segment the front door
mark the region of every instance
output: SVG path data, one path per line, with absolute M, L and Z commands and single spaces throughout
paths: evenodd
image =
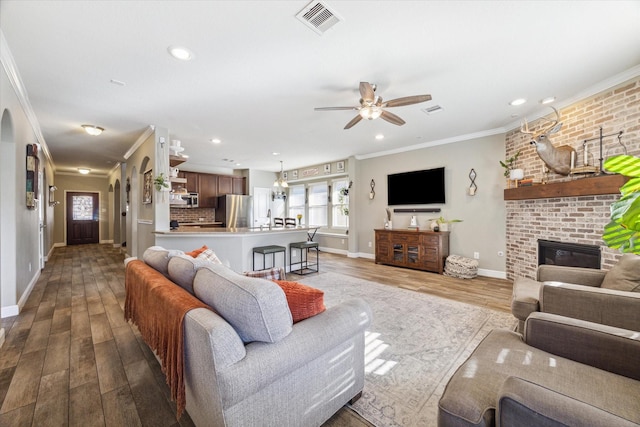
M 99 243 L 99 198 L 97 193 L 68 192 L 66 198 L 67 220 L 67 245 L 85 244 L 92 243 Z

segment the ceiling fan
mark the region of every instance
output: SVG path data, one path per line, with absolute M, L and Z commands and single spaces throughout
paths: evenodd
M 370 120 L 380 118 L 393 124 L 400 126 L 405 124 L 405 121 L 396 115 L 383 109 L 386 108 L 404 106 L 428 101 L 432 99 L 431 95 L 418 95 L 399 98 L 384 102 L 382 98 L 375 94 L 376 89 L 376 85 L 365 82 L 360 82 L 359 89 L 361 95 L 360 106 L 355 107 L 319 107 L 314 109 L 317 111 L 343 110 L 355 110 L 359 112 L 343 129 L 349 129 L 359 122 L 364 118 Z

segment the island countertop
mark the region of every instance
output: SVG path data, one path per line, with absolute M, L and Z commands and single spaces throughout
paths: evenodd
M 218 236 L 229 236 L 252 235 L 266 233 L 274 234 L 275 233 L 291 233 L 305 231 L 314 230 L 318 227 L 261 227 L 239 228 L 227 228 L 207 226 L 195 226 L 190 225 L 186 226 L 179 226 L 178 228 L 171 230 L 163 230 L 153 231 L 157 235 L 161 235 L 166 236 L 192 234 L 197 235 L 210 234 L 214 234 Z
M 267 268 L 271 266 L 271 257 L 267 257 L 269 265 L 263 266 L 264 259 L 258 256 L 254 258 L 254 248 L 259 247 L 276 245 L 285 247 L 285 252 L 275 257 L 276 266 L 283 266 L 289 271 L 291 262 L 298 263 L 299 252 L 289 253 L 289 247 L 291 243 L 304 242 L 308 240 L 310 232 L 317 229 L 317 227 L 275 227 L 233 228 L 211 227 L 189 227 L 179 227 L 175 230 L 160 230 L 153 232 L 155 236 L 155 244 L 170 249 L 177 249 L 187 252 L 199 248 L 204 245 L 213 250 L 223 263 L 229 266 L 235 271 L 239 273 L 255 269 Z

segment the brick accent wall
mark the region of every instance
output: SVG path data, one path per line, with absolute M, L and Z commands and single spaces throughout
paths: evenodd
M 506 225 L 507 257 L 506 261 L 507 277 L 511 279 L 517 276 L 534 278 L 537 265 L 537 239 L 543 239 L 574 243 L 597 245 L 602 246 L 602 268 L 609 269 L 620 256 L 620 252 L 608 248 L 601 239 L 603 227 L 609 222 L 610 204 L 618 199 L 619 195 L 569 197 L 513 201 L 506 201 L 507 220 Z M 577 167 L 582 165 L 584 140 L 598 137 L 602 126 L 604 136 L 623 130 L 622 141 L 630 155 L 640 155 L 640 76 L 608 90 L 559 110 L 563 125 L 561 131 L 549 137 L 554 146 L 569 145 L 577 151 Z M 506 149 L 505 158 L 513 156 L 518 150 L 522 152 L 515 167 L 524 169 L 526 178 L 543 181 L 545 166 L 526 136 L 516 129 L 507 133 L 505 144 Z M 603 139 L 603 158 L 624 153 L 616 136 Z M 590 164 L 599 165 L 599 140 L 588 142 Z M 556 182 L 579 178 L 566 177 L 552 172 L 547 175 L 547 182 Z M 541 123 L 531 123 L 530 129 Z M 553 113 L 545 117 L 555 118 Z
M 170 208 L 170 220 L 176 220 L 180 222 L 199 222 L 199 218 L 203 218 L 202 222 L 211 222 L 215 221 L 215 209 L 211 208 Z

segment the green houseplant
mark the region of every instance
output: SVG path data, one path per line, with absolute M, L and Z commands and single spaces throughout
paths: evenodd
M 620 189 L 621 199 L 611 204 L 611 220 L 604 228 L 603 239 L 608 247 L 618 249 L 622 252 L 640 254 L 640 158 L 628 155 L 618 155 L 607 159 L 604 163 L 604 168 L 608 171 L 621 174 L 630 178 Z
M 521 150 L 518 150 L 513 156 L 507 159 L 503 162 L 504 161 L 499 161 L 500 164 L 505 170 L 503 175 L 507 178 L 509 178 L 511 170 L 513 169 L 517 160 L 521 153 Z
M 161 173 L 157 176 L 156 176 L 153 182 L 155 187 L 156 191 L 161 191 L 165 188 L 169 189 L 169 182 L 168 178 L 163 174 L 165 173 Z

